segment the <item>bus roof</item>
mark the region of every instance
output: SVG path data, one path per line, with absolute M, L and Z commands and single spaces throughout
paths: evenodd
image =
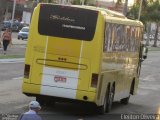
M 138 26 L 143 27 L 143 23 L 137 20 L 133 20 L 129 19 L 122 14 L 118 12 L 103 8 L 91 6 L 79 5 L 70 5 L 72 6 L 81 8 L 94 10 L 102 12 L 102 14 L 106 16 L 106 21 L 114 23 L 119 23 L 120 21 L 121 24 L 125 24 Z
M 105 17 L 106 21 L 114 23 L 118 23 L 132 25 L 143 27 L 143 23 L 137 20 L 133 20 L 129 19 L 122 14 L 118 12 L 114 11 L 104 8 L 97 7 L 93 6 L 79 5 L 67 5 L 55 4 L 54 5 L 69 6 L 79 8 L 87 9 L 101 12 Z M 54 3 L 39 3 L 42 4 L 52 4 Z
M 104 8 L 97 7 L 93 6 L 79 5 L 71 5 L 71 6 L 83 8 L 88 9 L 99 11 L 103 12 L 103 11 L 109 16 L 122 18 L 126 18 L 124 15 L 118 12 L 114 11 Z
M 133 20 L 125 18 L 125 19 L 120 18 L 116 17 L 114 17 L 106 16 L 106 22 L 116 23 L 120 24 L 131 25 L 136 26 L 143 27 L 143 23 L 137 20 Z

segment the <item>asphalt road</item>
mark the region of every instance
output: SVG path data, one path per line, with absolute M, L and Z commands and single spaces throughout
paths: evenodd
M 160 63 L 159 65 L 160 57 L 160 52 L 149 52 L 148 59 L 143 62 L 142 67 L 139 85 L 138 93 L 136 96 L 132 96 L 130 99 L 130 103 L 127 105 L 123 105 L 118 102 L 114 102 L 112 110 L 109 114 L 102 115 L 98 115 L 97 112 L 94 107 L 89 105 L 83 104 L 60 103 L 56 103 L 54 107 L 52 106 L 44 106 L 40 112 L 41 116 L 46 120 L 108 120 L 112 120 L 116 119 L 117 120 L 121 119 L 122 116 L 119 114 L 144 114 L 142 113 L 151 114 L 155 114 L 159 113 L 160 115 Z M 26 96 L 21 93 L 21 87 L 23 72 L 23 63 L 0 63 L 0 113 L 8 113 L 17 114 L 22 113 L 28 110 L 28 104 L 30 100 L 34 100 L 36 98 L 31 98 Z

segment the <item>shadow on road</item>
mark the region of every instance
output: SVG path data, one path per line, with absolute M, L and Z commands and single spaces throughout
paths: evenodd
M 45 118 L 45 120 L 55 120 L 52 118 L 55 118 L 57 120 L 87 120 L 104 120 L 108 119 L 117 120 L 121 119 L 121 114 L 139 114 L 141 113 L 137 112 L 143 108 L 144 110 L 144 106 L 139 105 L 131 103 L 130 103 L 127 105 L 120 104 L 120 102 L 114 102 L 112 108 L 111 112 L 104 115 L 102 115 L 98 114 L 97 107 L 95 105 L 80 103 L 77 104 L 73 103 L 57 103 L 53 106 L 43 106 L 41 114 L 42 118 Z M 150 108 L 145 108 L 148 109 Z

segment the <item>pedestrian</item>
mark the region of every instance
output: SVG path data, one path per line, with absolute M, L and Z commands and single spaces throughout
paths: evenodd
M 1 40 L 0 42 L 0 49 L 2 47 Z M 0 41 L 1 39 L 1 28 L 0 30 Z
M 37 114 L 40 110 L 41 108 L 40 104 L 36 101 L 31 101 L 29 104 L 29 110 L 30 111 L 26 112 L 20 116 L 19 120 L 42 120 L 42 118 Z
M 8 45 L 10 44 L 12 39 L 11 34 L 12 36 L 11 30 L 8 28 L 7 28 L 2 35 L 2 38 L 1 39 L 3 43 L 4 55 L 6 55 Z

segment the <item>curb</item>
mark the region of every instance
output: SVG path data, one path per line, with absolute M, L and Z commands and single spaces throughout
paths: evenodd
M 13 44 L 13 46 L 26 46 L 26 44 Z

